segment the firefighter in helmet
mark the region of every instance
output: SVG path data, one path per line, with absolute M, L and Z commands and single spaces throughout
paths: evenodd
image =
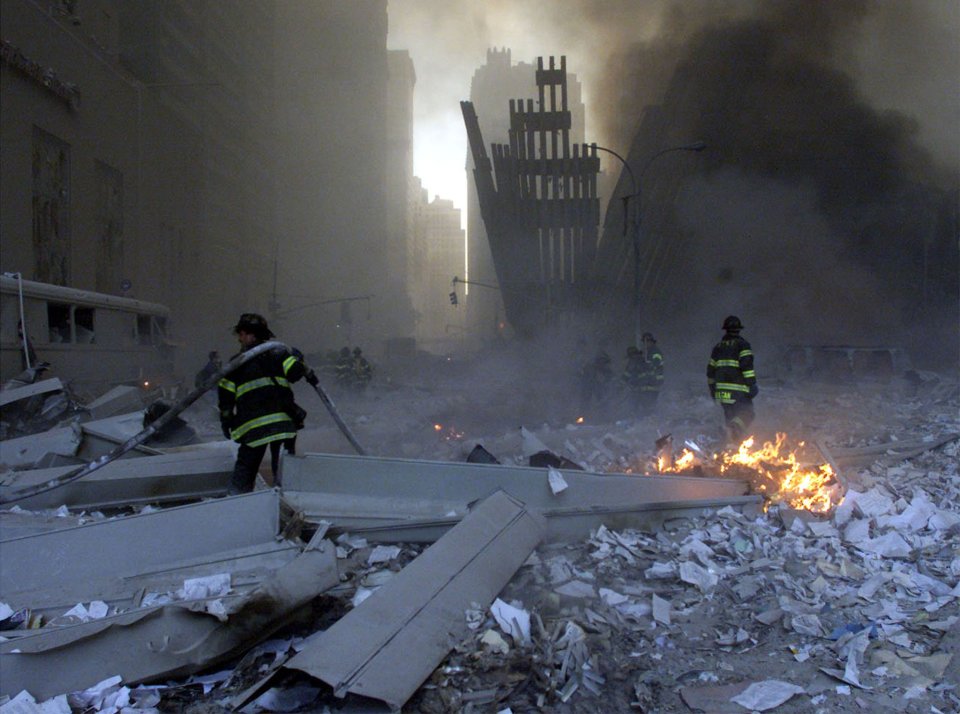
M 730 444 L 739 444 L 746 438 L 748 429 L 754 418 L 753 400 L 758 394 L 753 352 L 749 343 L 739 335 L 744 326 L 737 316 L 729 315 L 723 322 L 724 336 L 713 348 L 706 372 L 707 380 L 711 396 L 723 409 L 727 439 Z
M 664 379 L 663 356 L 652 333 L 646 332 L 642 334 L 643 356 L 642 370 L 639 382 L 639 399 L 641 408 L 645 411 L 651 411 L 656 405 Z
M 317 378 L 290 349 L 278 342 L 277 348 L 259 354 L 227 374 L 218 384 L 218 398 L 222 429 L 225 437 L 239 443 L 236 462 L 227 493 L 234 494 L 251 491 L 262 460 L 269 445 L 275 483 L 279 485 L 278 465 L 281 446 L 287 444 L 288 450 L 292 452 L 298 426 L 292 413 L 294 406 L 291 384 L 304 377 L 311 384 L 317 384 Z M 275 337 L 263 316 L 253 313 L 243 313 L 233 329 L 243 353 Z

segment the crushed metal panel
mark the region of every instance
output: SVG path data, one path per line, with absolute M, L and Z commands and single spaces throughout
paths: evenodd
M 365 601 L 326 630 L 309 639 L 302 650 L 283 666 L 307 673 L 329 684 L 340 697 L 348 692 L 384 701 L 395 709 L 403 705 L 468 630 L 464 613 L 475 602 L 486 608 L 541 541 L 544 531 L 543 519 L 506 494 L 499 491 L 488 498 L 442 538 L 402 570 Z
M 116 415 L 138 411 L 144 408 L 142 392 L 139 387 L 124 385 L 117 385 L 87 405 L 86 409 L 94 420 L 101 420 Z
M 13 695 L 25 689 L 38 699 L 46 699 L 57 695 L 87 688 L 108 677 L 120 674 L 125 684 L 187 675 L 212 665 L 266 638 L 286 622 L 295 611 L 318 595 L 339 583 L 335 547 L 329 541 L 317 541 L 247 596 L 235 600 L 228 607 L 228 619 L 224 623 L 208 613 L 190 611 L 185 605 L 171 605 L 128 612 L 103 619 L 28 635 L 0 644 L 0 695 Z
M 56 454 L 62 456 L 76 456 L 81 443 L 81 430 L 75 426 L 54 429 L 41 433 L 0 441 L 0 464 L 5 464 L 10 467 L 31 466 L 47 454 Z
M 285 540 L 218 552 L 187 560 L 170 563 L 134 575 L 75 582 L 61 588 L 42 588 L 38 590 L 9 592 L 5 594 L 7 604 L 15 609 L 28 608 L 36 615 L 43 615 L 47 623 L 65 613 L 78 603 L 101 601 L 118 611 L 138 607 L 147 593 L 170 593 L 180 589 L 186 579 L 197 578 L 229 573 L 231 577 L 231 593 L 242 594 L 254 588 L 269 574 L 296 557 L 301 547 L 294 541 Z
M 36 395 L 63 390 L 63 385 L 59 378 L 53 378 L 44 380 L 25 386 L 0 390 L 0 408 L 16 402 Z
M 451 512 L 463 514 L 469 504 L 501 489 L 537 510 L 568 508 L 629 509 L 647 504 L 737 497 L 748 493 L 748 483 L 736 479 L 681 476 L 633 476 L 561 470 L 569 488 L 555 495 L 550 488 L 546 469 L 502 465 L 321 454 L 310 454 L 303 456 L 284 456 L 284 495 L 287 500 L 312 520 L 319 516 L 335 520 L 350 517 L 355 525 L 379 525 L 389 522 L 447 517 Z M 378 504 L 387 501 L 396 505 L 385 510 Z M 347 507 L 354 508 L 361 518 L 352 517 Z
M 225 495 L 235 462 L 235 449 L 230 442 L 216 442 L 218 448 L 184 450 L 152 456 L 134 461 L 121 459 L 110 463 L 83 478 L 52 490 L 18 501 L 16 505 L 29 510 L 56 508 L 63 505 L 76 510 L 82 509 L 91 510 L 138 504 L 193 500 L 208 497 Z M 75 466 L 62 467 L 13 472 L 0 476 L 0 495 L 43 483 L 74 470 Z
M 143 411 L 111 416 L 101 420 L 85 422 L 81 426 L 83 434 L 83 439 L 77 455 L 86 461 L 93 461 L 112 452 L 116 447 L 123 444 L 143 430 Z M 155 455 L 162 452 L 157 449 L 141 444 L 118 458 L 134 458 L 149 454 Z
M 711 511 L 728 506 L 737 509 L 762 508 L 763 500 L 762 496 L 739 496 L 715 500 L 693 500 L 644 504 L 621 508 L 578 508 L 544 509 L 539 512 L 546 518 L 547 526 L 545 540 L 551 542 L 580 541 L 601 525 L 613 530 L 636 529 L 657 530 L 666 520 L 702 516 Z M 359 525 L 344 519 L 337 526 L 374 543 L 431 543 L 438 539 L 462 518 L 458 515 L 448 517 L 387 523 L 379 525 Z
M 265 542 L 276 537 L 279 531 L 280 499 L 277 490 L 266 490 L 248 494 L 83 525 L 32 536 L 4 539 L 0 518 L 0 600 L 7 592 L 66 587 L 71 582 L 132 575 L 162 564 Z

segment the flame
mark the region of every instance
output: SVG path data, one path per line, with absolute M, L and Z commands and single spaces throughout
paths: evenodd
M 787 434 L 777 433 L 775 441 L 767 441 L 755 449 L 756 438 L 752 436 L 743 441 L 735 451 L 726 451 L 713 455 L 713 464 L 705 464 L 722 474 L 748 478 L 755 489 L 765 494 L 770 502 L 785 501 L 792 507 L 818 513 L 826 513 L 843 499 L 838 485 L 836 475 L 830 465 L 825 463 L 817 466 L 806 466 L 800 463 L 796 452 L 805 446 L 804 442 L 798 442 L 797 447 L 791 451 L 787 446 Z M 685 448 L 671 464 L 669 456 L 660 455 L 657 460 L 658 471 L 662 473 L 688 471 L 701 465 L 694 453 Z
M 576 418 L 575 423 L 578 424 L 583 424 L 584 422 L 584 417 L 582 416 L 580 416 Z
M 443 426 L 442 425 L 437 423 L 433 425 L 434 431 L 439 432 L 443 430 Z

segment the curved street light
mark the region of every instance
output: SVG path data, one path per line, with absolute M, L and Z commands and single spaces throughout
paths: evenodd
M 623 197 L 624 205 L 624 227 L 623 232 L 626 236 L 629 213 L 629 205 L 630 199 L 635 199 L 635 214 L 633 238 L 634 265 L 633 288 L 633 307 L 635 322 L 635 345 L 640 348 L 640 291 L 641 281 L 640 258 L 642 207 L 642 184 L 643 178 L 651 165 L 658 157 L 671 152 L 681 151 L 700 152 L 707 148 L 707 144 L 703 140 L 663 149 L 650 156 L 645 162 L 637 179 L 628 161 L 614 150 L 594 144 L 592 146 L 596 149 L 611 154 L 620 161 L 626 170 L 631 182 L 631 193 Z

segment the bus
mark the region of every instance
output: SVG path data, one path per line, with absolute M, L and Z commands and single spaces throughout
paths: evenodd
M 25 368 L 26 352 L 18 327 L 22 324 L 38 361 L 50 363 L 46 377 L 57 377 L 94 396 L 101 390 L 121 384 L 136 385 L 152 390 L 174 385 L 174 346 L 169 337 L 170 310 L 165 306 L 139 300 L 21 279 L 17 273 L 0 275 L 0 380 L 4 382 L 16 376 Z

